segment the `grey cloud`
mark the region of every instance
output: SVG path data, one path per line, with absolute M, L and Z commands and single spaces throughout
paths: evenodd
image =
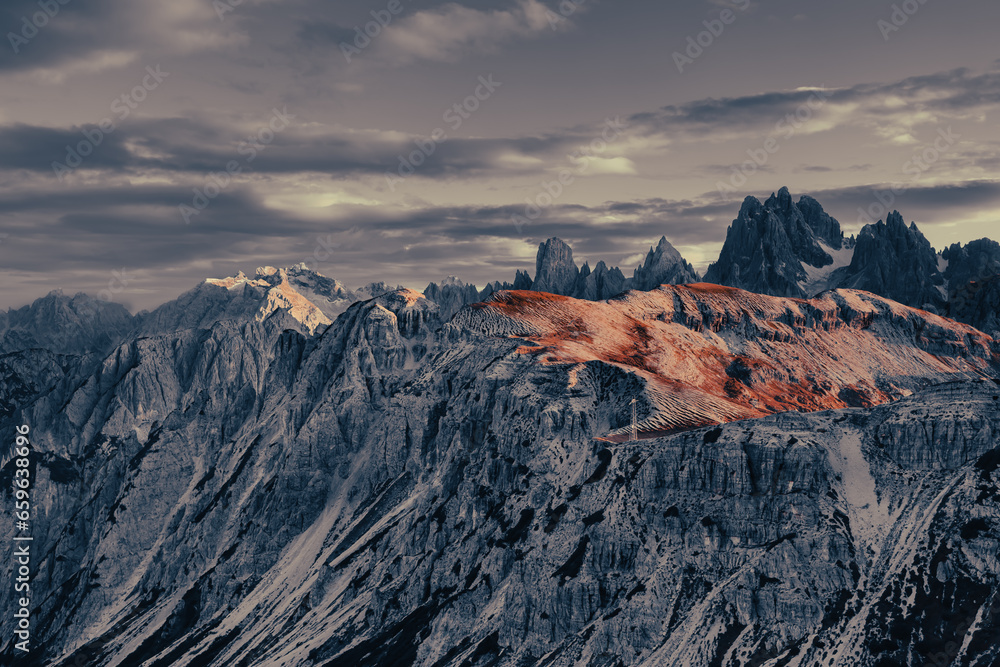
M 96 125 L 92 124 L 68 129 L 33 126 L 23 124 L 0 126 L 0 167 L 53 173 L 53 161 L 65 162 L 69 149 L 87 140 L 84 131 L 101 138 L 101 142 L 83 162 L 82 169 L 105 169 L 122 173 L 150 169 L 201 174 L 223 170 L 230 160 L 244 161 L 247 170 L 259 173 L 319 172 L 332 174 L 363 173 L 376 174 L 397 173 L 401 158 L 420 150 L 419 144 L 428 145 L 429 136 L 418 136 L 402 139 L 376 133 L 358 134 L 332 132 L 320 136 L 298 133 L 294 126 L 253 152 L 253 161 L 249 160 L 254 134 L 254 129 L 242 132 L 194 119 L 167 118 L 151 120 L 130 120 L 110 133 L 94 135 Z M 576 149 L 584 134 L 567 131 L 561 134 L 510 138 L 447 138 L 433 145 L 434 149 L 416 171 L 421 177 L 448 174 L 468 176 L 490 170 L 517 171 L 514 167 L 497 163 L 504 154 L 559 158 Z M 157 157 L 145 157 L 129 147 L 134 146 Z M 441 130 L 447 131 L 444 121 Z
M 35 0 L 7 0 L 0 8 L 0 34 L 4 35 L 0 49 L 0 72 L 49 66 L 77 58 L 83 58 L 90 54 L 107 48 L 107 40 L 99 40 L 94 27 L 113 22 L 115 0 L 96 0 L 85 2 L 56 3 L 59 11 L 42 21 L 34 18 L 37 13 L 46 14 Z
M 944 111 L 957 111 L 973 109 L 1000 102 L 1000 72 L 994 71 L 976 74 L 965 67 L 951 71 L 907 78 L 887 84 L 859 84 L 851 87 L 826 89 L 820 94 L 811 89 L 771 92 L 739 97 L 705 99 L 679 105 L 667 105 L 655 111 L 636 113 L 629 117 L 631 122 L 652 132 L 664 132 L 680 129 L 698 134 L 704 134 L 726 129 L 744 129 L 772 126 L 804 104 L 822 99 L 827 103 L 859 103 L 865 106 L 851 119 L 851 123 L 866 115 L 883 117 L 909 114 L 921 109 Z M 908 105 L 902 108 L 884 108 L 880 103 L 892 94 L 908 101 Z
M 947 184 L 911 186 L 898 196 L 892 208 L 898 208 L 908 220 L 915 219 L 919 222 L 919 216 L 964 209 L 972 211 L 1000 205 L 1000 182 L 987 180 Z M 875 184 L 823 190 L 811 194 L 829 209 L 835 207 L 854 211 L 857 206 L 867 206 L 873 201 L 876 192 L 886 192 L 892 184 L 877 183 Z M 845 222 L 854 221 L 852 217 Z

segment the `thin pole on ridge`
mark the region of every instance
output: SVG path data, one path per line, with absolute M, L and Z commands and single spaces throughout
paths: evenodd
M 631 401 L 632 416 L 631 421 L 631 441 L 637 441 L 637 399 L 633 398 Z

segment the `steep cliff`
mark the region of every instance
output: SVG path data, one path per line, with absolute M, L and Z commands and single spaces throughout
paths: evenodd
M 762 204 L 756 197 L 746 197 L 737 217 L 730 226 L 718 260 L 709 267 L 705 277 L 706 282 L 735 287 L 759 293 L 800 298 L 812 296 L 827 288 L 829 273 L 846 262 L 844 258 L 850 254 L 850 247 L 844 249 L 844 240 L 838 222 L 826 213 L 815 199 L 803 196 L 796 205 L 787 187 L 783 187 Z
M 998 343 L 972 328 L 868 295 L 841 290 L 810 302 L 695 285 L 631 293 L 603 304 L 529 292 L 504 292 L 445 321 L 438 305 L 407 289 L 353 304 L 328 327 L 310 333 L 287 307 L 240 319 L 208 318 L 206 326 L 129 338 L 112 350 L 82 384 L 55 384 L 20 402 L 1 425 L 31 424 L 36 507 L 32 608 L 36 651 L 23 664 L 166 665 L 593 665 L 844 664 L 918 664 L 928 654 L 988 664 L 998 658 L 996 604 L 1000 517 L 996 441 L 1000 420 Z M 624 442 L 631 399 L 639 399 L 642 439 Z M 1 615 L 4 660 L 13 659 L 11 614 Z M 3 456 L 6 495 L 13 464 Z
M 831 285 L 869 291 L 906 304 L 934 312 L 944 312 L 947 294 L 944 275 L 939 271 L 937 254 L 915 224 L 907 226 L 898 212 L 894 211 L 888 217 L 885 223 L 879 222 L 873 225 L 867 225 L 860 231 L 850 265 L 837 271 L 831 279 Z

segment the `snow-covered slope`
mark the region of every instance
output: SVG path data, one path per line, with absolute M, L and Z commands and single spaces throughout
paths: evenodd
M 254 277 L 248 277 L 240 271 L 236 276 L 220 279 L 207 279 L 195 288 L 149 313 L 143 318 L 141 330 L 146 335 L 169 333 L 189 329 L 206 329 L 221 321 L 262 321 L 278 311 L 289 317 L 295 328 L 311 333 L 330 324 L 331 320 L 320 308 L 307 298 L 290 283 L 287 270 L 270 267 L 259 267 Z
M 850 266 L 854 252 L 854 244 L 844 243 L 839 249 L 835 249 L 819 241 L 820 248 L 833 259 L 833 263 L 822 267 L 816 267 L 805 264 L 801 265 L 806 274 L 805 280 L 800 281 L 799 285 L 806 297 L 813 297 L 830 288 L 831 278 L 835 271 Z

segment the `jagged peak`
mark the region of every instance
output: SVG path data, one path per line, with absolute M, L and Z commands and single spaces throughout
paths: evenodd
M 784 186 L 779 189 L 777 195 L 779 203 L 785 206 L 790 206 L 792 203 L 792 197 L 789 190 L 788 186 Z
M 464 281 L 460 280 L 457 276 L 449 275 L 439 284 L 439 287 L 453 286 L 458 287 L 466 287 L 467 285 Z
M 764 205 L 756 196 L 748 195 L 743 201 L 739 210 L 738 219 L 749 218 L 755 217 L 764 210 Z
M 898 210 L 893 210 L 887 217 L 885 225 L 889 227 L 897 226 L 901 226 L 905 228 L 905 222 L 902 216 Z
M 426 300 L 425 295 L 420 291 L 409 288 L 400 288 L 380 295 L 374 298 L 377 301 L 401 301 L 406 303 L 406 305 L 411 306 L 422 300 Z

